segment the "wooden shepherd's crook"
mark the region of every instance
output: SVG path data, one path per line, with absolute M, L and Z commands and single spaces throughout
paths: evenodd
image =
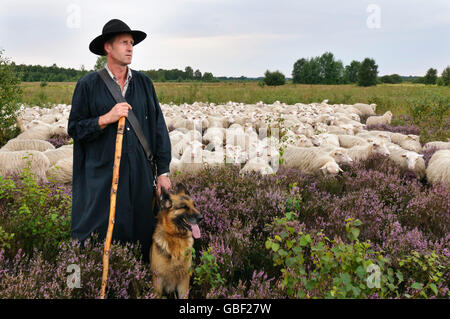
M 119 172 L 122 150 L 122 146 L 125 122 L 125 117 L 121 117 L 118 122 L 118 126 L 116 138 L 116 142 L 114 160 L 112 183 L 110 198 L 110 203 L 109 222 L 105 242 L 103 256 L 103 269 L 102 278 L 100 299 L 105 299 L 105 293 L 108 277 L 110 249 L 114 225 L 115 220 L 116 206 L 116 201 L 119 178 Z

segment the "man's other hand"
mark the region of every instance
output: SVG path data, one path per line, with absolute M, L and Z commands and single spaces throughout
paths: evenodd
M 159 175 L 157 179 L 157 196 L 161 196 L 161 187 L 163 187 L 168 191 L 171 187 L 171 182 L 168 176 L 163 175 Z

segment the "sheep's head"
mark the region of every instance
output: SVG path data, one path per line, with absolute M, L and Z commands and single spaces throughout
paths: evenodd
M 332 151 L 331 150 L 330 154 L 335 160 L 337 163 L 342 164 L 349 164 L 353 161 L 347 153 L 347 151 L 343 149 L 336 149 Z
M 384 142 L 380 142 L 374 141 L 376 142 L 372 142 L 372 149 L 373 153 L 379 154 L 385 156 L 389 156 L 390 154 L 390 153 L 385 143 Z
M 391 111 L 388 111 L 383 115 L 390 119 L 392 119 L 393 114 L 392 113 Z
M 415 152 L 409 151 L 408 151 L 400 156 L 404 157 L 406 160 L 408 169 L 410 170 L 414 170 L 416 166 L 416 164 L 419 158 L 423 158 L 423 154 L 419 154 Z
M 320 168 L 320 172 L 321 171 L 323 175 L 335 175 L 343 171 L 335 161 L 330 161 L 328 162 Z

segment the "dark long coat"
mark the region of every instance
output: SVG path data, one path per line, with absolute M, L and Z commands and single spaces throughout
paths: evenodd
M 78 81 L 74 92 L 68 126 L 68 133 L 74 139 L 71 235 L 82 242 L 92 233 L 97 233 L 100 241 L 105 238 L 108 225 L 111 186 L 117 128 L 117 123 L 110 124 L 102 130 L 98 124 L 98 118 L 109 111 L 116 103 L 98 73 L 94 72 L 86 75 Z M 131 126 L 126 122 L 120 168 L 113 239 L 125 242 L 141 242 L 144 261 L 148 261 L 148 254 L 156 221 L 151 210 L 153 173 L 142 148 Z M 165 121 L 151 79 L 144 74 L 133 70 L 125 97 L 139 121 L 155 158 L 159 175 L 168 172 L 171 159 L 171 145 Z

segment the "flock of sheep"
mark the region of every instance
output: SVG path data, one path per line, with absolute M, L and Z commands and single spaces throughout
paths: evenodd
M 376 104 L 330 105 L 326 99 L 321 103 L 287 105 L 278 101 L 272 104 L 263 103 L 249 104 L 230 102 L 219 105 L 196 102 L 190 105 L 161 104 L 172 145 L 172 161 L 170 165 L 171 172 L 194 172 L 206 166 L 222 166 L 228 163 L 241 166 L 241 173 L 256 171 L 265 174 L 274 174 L 280 164 L 297 168 L 303 172 L 315 174 L 336 174 L 342 170 L 340 165 L 364 160 L 372 154 L 381 154 L 405 168 L 415 172 L 418 178 L 426 177 L 430 183 L 442 182 L 450 188 L 450 142 L 430 142 L 422 146 L 417 135 L 407 135 L 385 131 L 368 130 L 366 125 L 381 124 L 390 124 L 392 116 L 390 111 L 380 116 L 375 114 Z M 22 107 L 18 116 L 18 123 L 22 131 L 20 135 L 10 141 L 0 149 L 0 175 L 19 173 L 28 165 L 31 171 L 42 181 L 52 181 L 58 183 L 72 183 L 73 144 L 56 148 L 47 140 L 56 135 L 67 135 L 67 123 L 70 111 L 70 105 L 59 104 L 52 108 Z M 426 167 L 422 151 L 432 147 L 438 148 Z M 367 119 L 364 125 L 360 119 Z

